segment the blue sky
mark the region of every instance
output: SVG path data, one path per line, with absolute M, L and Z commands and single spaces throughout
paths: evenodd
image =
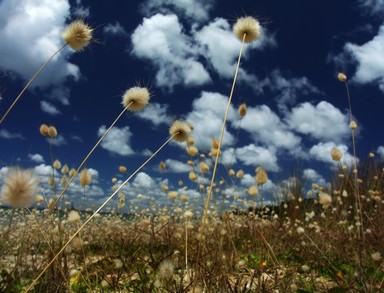
M 44 123 L 56 126 L 59 136 L 53 142 L 54 157 L 70 167 L 77 167 L 102 134 L 122 110 L 121 96 L 125 90 L 138 84 L 149 87 L 152 94 L 149 106 L 142 112 L 125 114 L 85 165 L 93 175 L 93 182 L 86 190 L 93 206 L 98 206 L 103 199 L 111 194 L 113 176 L 121 182 L 167 139 L 169 125 L 176 119 L 185 119 L 194 125 L 193 136 L 201 154 L 208 154 L 212 137 L 218 138 L 241 44 L 230 30 L 238 17 L 249 15 L 258 19 L 263 27 L 261 38 L 245 47 L 225 134 L 221 164 L 236 171 L 243 168 L 245 176 L 236 182 L 237 190 L 227 186 L 228 203 L 235 192 L 242 193 L 254 183 L 255 168 L 261 166 L 268 171 L 270 180 L 265 188 L 270 192 L 277 192 L 279 182 L 288 179 L 299 165 L 301 176 L 324 185 L 330 180 L 335 164 L 330 157 L 330 149 L 337 145 L 344 153 L 344 163 L 350 163 L 352 152 L 348 105 L 345 86 L 336 79 L 337 72 L 345 72 L 349 79 L 353 115 L 358 124 L 357 153 L 360 159 L 366 159 L 369 152 L 375 152 L 378 159 L 384 158 L 384 141 L 382 134 L 384 99 L 384 0 L 330 1 L 226 1 L 158 0 L 136 1 L 1 0 L 0 5 L 0 109 L 3 114 L 28 80 L 45 60 L 62 44 L 61 33 L 70 21 L 80 17 L 94 28 L 95 41 L 81 53 L 67 48 L 45 68 L 0 126 L 0 180 L 10 166 L 34 168 L 41 178 L 41 190 L 48 198 L 52 193 L 46 184 L 51 172 L 48 141 L 39 134 L 39 126 Z M 137 194 L 141 193 L 146 201 L 167 202 L 166 194 L 160 189 L 163 183 L 168 184 L 170 190 L 179 190 L 178 181 L 182 179 L 191 199 L 200 197 L 195 184 L 187 179 L 190 168 L 185 163 L 189 159 L 182 144 L 171 143 L 142 170 L 123 190 L 128 204 L 137 202 Z M 69 193 L 76 204 L 81 197 L 82 191 L 76 180 Z M 248 115 L 240 122 L 236 109 L 242 102 L 248 105 Z M 167 171 L 161 172 L 158 166 L 160 161 L 167 162 Z M 225 168 L 221 167 L 217 178 L 227 178 Z M 119 165 L 127 166 L 127 174 L 119 173 Z M 203 184 L 208 178 L 199 178 Z

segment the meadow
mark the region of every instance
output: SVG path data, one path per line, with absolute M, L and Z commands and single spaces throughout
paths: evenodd
M 148 88 L 136 86 L 123 93 L 123 110 L 76 169 L 70 169 L 52 157 L 52 178 L 49 183 L 55 191 L 51 194 L 39 195 L 39 181 L 33 171 L 19 167 L 10 167 L 8 173 L 3 177 L 2 200 L 8 207 L 0 210 L 0 292 L 380 292 L 384 291 L 384 272 L 382 256 L 384 245 L 383 211 L 384 165 L 372 152 L 365 160 L 357 160 L 355 141 L 356 122 L 350 117 L 351 140 L 354 152 L 354 162 L 347 166 L 340 163 L 343 153 L 334 147 L 329 155 L 338 167 L 326 186 L 310 185 L 296 173 L 267 203 L 264 199 L 263 187 L 269 177 L 261 165 L 255 171 L 254 184 L 243 192 L 252 198 L 245 200 L 240 194 L 232 197 L 236 209 L 222 208 L 221 201 L 213 200 L 215 194 L 224 194 L 226 188 L 235 186 L 244 173 L 241 169 L 228 169 L 219 162 L 228 110 L 224 116 L 220 137 L 212 139 L 210 153 L 202 153 L 195 147 L 192 124 L 178 119 L 170 125 L 169 136 L 153 154 L 123 182 L 113 186 L 113 192 L 99 208 L 87 210 L 73 209 L 65 194 L 76 177 L 84 188 L 93 180 L 84 165 L 120 117 L 127 111 L 139 112 L 151 101 Z M 190 159 L 187 163 L 191 168 L 189 179 L 195 183 L 201 196 L 201 209 L 184 194 L 164 188 L 170 204 L 162 207 L 151 201 L 146 207 L 125 202 L 121 189 L 172 140 L 184 145 Z M 227 108 L 231 105 L 243 47 L 260 36 L 260 23 L 252 17 L 242 17 L 234 24 L 233 31 L 241 43 L 241 47 Z M 64 44 L 51 58 L 67 46 L 81 52 L 92 40 L 93 29 L 79 19 L 68 26 L 63 34 Z M 0 128 L 7 115 L 18 115 L 11 111 L 29 85 L 44 67 L 49 65 L 50 58 L 36 73 L 0 120 Z M 55 126 L 41 124 L 40 135 L 53 139 L 58 135 Z M 117 205 L 117 210 L 126 204 L 130 206 L 130 213 L 104 212 L 107 204 Z M 341 72 L 336 78 L 347 88 L 348 103 L 351 108 L 347 77 Z M 228 181 L 216 175 L 219 167 L 228 171 Z M 239 107 L 238 114 L 240 118 L 247 115 L 247 108 L 244 104 Z M 162 162 L 159 167 L 164 170 L 168 167 Z M 209 179 L 199 182 L 202 177 Z

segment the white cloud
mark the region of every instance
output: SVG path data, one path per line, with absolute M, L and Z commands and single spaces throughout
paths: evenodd
M 163 123 L 168 125 L 172 121 L 171 117 L 167 114 L 168 109 L 168 105 L 164 105 L 157 103 L 151 103 L 141 111 L 137 113 L 137 116 L 145 120 L 149 121 L 154 124 L 153 125 L 157 126 Z
M 321 101 L 315 106 L 307 102 L 301 104 L 292 109 L 292 112 L 287 117 L 287 122 L 290 128 L 296 132 L 308 135 L 317 140 L 325 140 L 337 142 L 341 141 L 350 134 L 349 124 L 347 116 L 341 113 L 339 109 L 336 108 L 331 104 L 325 101 Z
M 376 152 L 380 155 L 381 158 L 384 159 L 384 146 L 380 146 L 378 147 Z
M 167 167 L 167 171 L 175 173 L 185 173 L 191 171 L 191 167 L 187 165 L 185 164 L 187 163 L 182 162 L 172 159 L 167 159 L 165 162 Z
M 25 137 L 19 133 L 12 133 L 5 129 L 1 129 L 0 132 L 0 138 L 9 139 L 25 139 Z
M 278 148 L 284 148 L 290 150 L 298 149 L 301 141 L 300 137 L 296 136 L 280 119 L 269 107 L 265 105 L 254 107 L 248 107 L 246 116 L 241 121 L 240 127 L 250 133 L 255 142 L 260 142 L 264 145 L 270 146 L 274 146 Z
M 203 85 L 211 81 L 208 73 L 194 55 L 193 43 L 187 35 L 183 32 L 183 28 L 176 15 L 168 15 L 156 14 L 149 18 L 144 18 L 143 22 L 136 28 L 131 37 L 131 40 L 133 45 L 132 54 L 137 57 L 150 61 L 157 71 L 155 80 L 157 85 L 171 91 L 176 84 L 183 84 L 187 86 Z
M 169 13 L 174 10 L 181 14 L 187 16 L 188 20 L 201 22 L 207 20 L 209 17 L 209 11 L 213 8 L 214 0 L 180 0 L 176 1 L 172 0 L 149 0 L 144 3 L 141 7 L 142 12 L 146 15 L 151 15 L 159 11 L 164 14 Z
M 44 159 L 42 155 L 35 153 L 37 154 L 28 154 L 28 158 L 32 161 L 38 163 L 43 163 L 44 161 Z
M 45 101 L 42 101 L 40 102 L 41 110 L 44 112 L 49 114 L 53 116 L 60 114 L 62 113 L 53 105 L 52 104 Z
M 191 134 L 195 139 L 196 146 L 203 151 L 209 150 L 211 146 L 211 142 L 213 138 L 219 139 L 226 107 L 228 102 L 228 98 L 218 93 L 208 92 L 202 92 L 200 97 L 194 100 L 192 106 L 192 112 L 189 113 L 186 120 L 192 124 L 194 128 Z M 227 146 L 232 144 L 234 140 L 233 135 L 226 131 L 223 140 L 223 146 Z M 233 120 L 235 116 L 235 111 L 232 105 L 230 107 L 228 120 Z
M 61 36 L 66 20 L 69 16 L 70 5 L 67 0 L 54 1 L 46 0 L 5 0 L 0 3 L 0 39 L 2 40 L 0 46 L 0 67 L 4 70 L 15 72 L 25 80 L 29 79 L 46 60 L 64 43 Z M 77 79 L 80 74 L 77 66 L 67 61 L 70 55 L 74 52 L 66 48 L 60 55 L 52 60 L 31 85 L 43 87 L 60 84 L 69 77 Z
M 260 166 L 264 168 L 265 170 L 274 172 L 279 171 L 279 167 L 277 163 L 277 158 L 274 150 L 269 149 L 251 144 L 243 147 L 237 148 L 236 153 L 237 159 L 241 161 L 244 165 L 257 167 Z
M 309 168 L 308 168 L 303 171 L 303 178 L 309 181 L 309 183 L 316 183 L 322 186 L 324 186 L 326 182 L 325 181 L 322 175 L 317 172 L 316 170 Z
M 352 165 L 354 159 L 352 155 L 348 153 L 348 148 L 346 145 L 342 144 L 336 144 L 333 142 L 320 142 L 310 148 L 309 153 L 313 158 L 319 161 L 326 162 L 324 163 L 336 164 L 336 162 L 332 160 L 331 153 L 331 149 L 334 147 L 338 148 L 343 154 L 341 161 L 342 164 L 351 165 Z
M 350 53 L 354 59 L 357 63 L 357 69 L 355 73 L 352 78 L 353 81 L 363 84 L 368 83 L 377 83 L 382 91 L 384 92 L 384 25 L 382 25 L 379 30 L 376 36 L 371 40 L 362 45 L 358 45 L 350 43 L 347 43 L 344 48 L 345 52 Z
M 105 137 L 101 143 L 101 147 L 111 152 L 122 156 L 133 155 L 134 153 L 130 145 L 130 141 L 132 136 L 132 134 L 128 126 L 120 128 L 114 126 Z M 103 124 L 98 131 L 98 136 L 100 137 L 104 134 L 107 129 Z
M 154 187 L 155 183 L 155 181 L 147 174 L 143 172 L 141 172 L 137 174 L 132 184 L 134 187 L 139 188 L 146 188 L 148 189 Z
M 106 25 L 103 29 L 103 33 L 107 35 L 123 36 L 127 36 L 128 35 L 124 28 L 123 27 L 119 22 L 115 22 L 114 24 L 110 23 Z
M 368 12 L 371 14 L 376 14 L 381 15 L 384 13 L 383 9 L 384 5 L 384 0 L 359 0 L 360 5 Z
M 52 145 L 56 146 L 60 146 L 68 144 L 66 139 L 65 139 L 63 135 L 59 134 L 56 138 L 47 138 L 47 141 L 51 143 Z
M 241 42 L 236 38 L 228 21 L 222 18 L 217 18 L 197 32 L 195 30 L 194 37 L 200 45 L 200 53 L 219 75 L 226 78 L 233 78 L 235 71 L 235 67 L 241 46 Z M 257 40 L 244 47 L 243 58 L 246 59 L 249 51 L 256 48 L 262 49 L 269 44 L 274 44 L 274 41 L 272 37 L 268 39 L 266 38 L 264 33 L 262 32 L 261 37 Z M 255 79 L 254 75 L 250 75 L 242 68 L 239 74 L 239 79 Z

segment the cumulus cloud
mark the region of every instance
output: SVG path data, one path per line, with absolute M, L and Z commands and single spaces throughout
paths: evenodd
M 167 113 L 168 109 L 168 105 L 156 103 L 151 103 L 141 111 L 137 113 L 137 116 L 145 120 L 149 121 L 155 126 L 157 126 L 161 124 L 170 124 L 172 120 L 170 116 Z
M 5 129 L 1 129 L 0 132 L 0 138 L 9 139 L 25 139 L 25 137 L 19 133 L 12 133 Z
M 241 121 L 240 127 L 250 133 L 255 142 L 260 142 L 264 145 L 291 150 L 298 149 L 301 141 L 301 138 L 297 136 L 291 131 L 288 128 L 272 110 L 265 105 L 254 107 L 248 107 L 247 114 Z
M 112 23 L 107 24 L 103 29 L 103 33 L 107 35 L 122 36 L 127 36 L 128 34 L 123 27 L 119 22 L 115 22 L 115 23 L 112 24 Z
M 380 155 L 381 158 L 384 159 L 384 146 L 380 146 L 378 147 L 376 152 Z
M 28 154 L 28 158 L 32 161 L 38 163 L 43 163 L 44 161 L 44 159 L 42 155 L 35 153 L 37 154 Z
M 255 144 L 251 144 L 243 147 L 237 148 L 236 153 L 238 160 L 242 162 L 244 165 L 257 167 L 260 166 L 264 168 L 265 170 L 270 171 L 276 172 L 280 169 L 277 162 L 277 157 L 275 151 L 270 149 L 254 145 Z
M 147 174 L 143 172 L 139 172 L 141 173 L 138 173 L 133 182 L 132 185 L 137 188 L 150 188 L 154 186 L 155 185 L 155 181 Z
M 331 149 L 334 147 L 338 148 L 343 154 L 341 161 L 342 164 L 351 165 L 352 165 L 354 159 L 352 155 L 348 153 L 348 148 L 346 145 L 342 144 L 336 144 L 333 142 L 320 142 L 310 148 L 309 153 L 311 157 L 319 161 L 326 162 L 324 163 L 337 164 L 332 160 L 331 153 Z
M 337 142 L 341 141 L 350 134 L 349 124 L 347 116 L 341 113 L 339 109 L 336 108 L 331 104 L 325 101 L 321 101 L 315 106 L 308 102 L 303 103 L 293 108 L 286 118 L 288 124 L 291 129 L 299 133 L 307 135 L 319 141 L 324 140 Z
M 60 114 L 62 113 L 52 104 L 46 101 L 41 101 L 40 104 L 41 110 L 44 112 L 49 114 L 53 116 Z
M 52 139 L 53 138 L 47 138 L 46 140 L 51 144 L 55 146 L 60 146 L 68 144 L 67 141 L 63 135 L 59 134 L 57 137 Z
M 378 84 L 379 88 L 384 92 L 384 25 L 382 25 L 379 30 L 376 36 L 371 40 L 361 45 L 351 43 L 347 43 L 344 48 L 345 52 L 351 55 L 357 64 L 357 68 L 351 80 L 361 84 L 370 83 L 374 83 Z
M 361 6 L 364 10 L 370 14 L 377 15 L 381 15 L 384 13 L 383 9 L 384 5 L 384 0 L 359 0 L 359 2 Z
M 117 127 L 113 127 L 106 136 L 101 143 L 101 147 L 111 152 L 112 153 L 117 154 L 122 156 L 133 155 L 134 152 L 130 145 L 132 134 L 128 126 L 126 126 L 121 128 Z M 100 137 L 104 134 L 107 129 L 105 125 L 102 125 L 98 131 L 98 136 Z
M 211 140 L 214 138 L 218 139 L 220 136 L 223 120 L 228 101 L 228 98 L 218 93 L 203 91 L 200 97 L 194 100 L 192 104 L 192 111 L 187 116 L 187 121 L 191 123 L 194 127 L 192 134 L 191 134 L 195 139 L 196 146 L 203 151 L 209 150 L 211 146 Z M 223 146 L 230 146 L 234 141 L 234 137 L 230 132 L 226 131 L 223 140 Z M 230 106 L 228 120 L 234 120 L 235 114 L 234 106 Z
M 165 162 L 167 167 L 167 171 L 169 172 L 176 173 L 185 173 L 191 171 L 191 167 L 187 165 L 185 164 L 187 163 L 182 162 L 172 159 L 167 159 Z
M 176 10 L 180 14 L 181 14 L 191 21 L 197 21 L 199 22 L 207 20 L 209 17 L 209 12 L 213 7 L 215 1 L 211 0 L 184 0 L 180 1 L 166 0 L 148 0 L 141 5 L 141 11 L 146 15 L 150 15 L 156 12 L 160 12 L 164 14 L 170 13 L 172 11 Z
M 316 183 L 322 186 L 325 185 L 325 181 L 322 175 L 317 172 L 316 170 L 309 168 L 308 168 L 303 171 L 303 178 L 307 180 L 311 183 Z
M 142 23 L 136 28 L 131 37 L 131 40 L 133 45 L 132 54 L 137 57 L 151 62 L 157 72 L 155 79 L 157 85 L 171 91 L 176 84 L 182 84 L 186 86 L 191 86 L 202 85 L 210 82 L 210 77 L 208 73 L 194 55 L 193 50 L 194 46 L 190 39 L 183 31 L 183 26 L 179 21 L 177 16 L 173 14 L 169 15 L 164 15 L 158 13 L 148 18 L 144 18 Z
M 70 6 L 67 0 L 56 1 L 42 0 L 19 0 L 16 5 L 14 0 L 5 0 L 0 3 L 0 39 L 2 40 L 0 46 L 0 69 L 17 73 L 21 78 L 26 80 L 30 78 L 36 71 L 63 43 L 61 36 L 66 20 L 69 16 Z M 44 69 L 31 86 L 46 87 L 50 85 L 58 85 L 64 81 L 69 77 L 78 79 L 80 75 L 79 68 L 68 61 L 69 56 L 74 52 L 68 49 L 62 52 L 58 57 L 53 59 L 48 66 Z
M 280 70 L 276 69 L 277 70 L 273 70 L 269 77 L 264 81 L 265 85 L 269 87 L 276 97 L 275 99 L 277 103 L 279 109 L 283 114 L 287 113 L 292 106 L 296 104 L 297 99 L 300 97 L 316 94 L 317 95 L 321 94 L 321 91 L 310 82 L 307 77 L 289 77 L 283 76 Z
M 216 18 L 216 19 L 204 27 L 200 30 L 194 32 L 194 37 L 200 45 L 201 55 L 220 76 L 226 78 L 232 78 L 234 75 L 236 62 L 238 57 L 241 44 L 232 31 L 232 28 L 228 21 L 222 18 Z M 244 48 L 244 53 L 243 58 L 247 59 L 247 55 L 250 50 L 257 48 L 261 49 L 269 45 L 274 44 L 274 38 L 266 38 L 264 33 L 262 33 L 260 38 L 254 42 L 251 43 Z M 239 75 L 240 81 L 243 79 L 257 79 L 242 69 L 241 68 Z

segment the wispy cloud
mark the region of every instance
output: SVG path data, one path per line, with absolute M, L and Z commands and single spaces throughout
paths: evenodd
M 49 114 L 53 116 L 60 114 L 62 113 L 52 104 L 46 101 L 41 101 L 40 104 L 41 110 L 44 112 Z
M 6 139 L 25 139 L 25 137 L 19 133 L 12 133 L 5 129 L 1 129 L 0 132 L 0 137 Z

